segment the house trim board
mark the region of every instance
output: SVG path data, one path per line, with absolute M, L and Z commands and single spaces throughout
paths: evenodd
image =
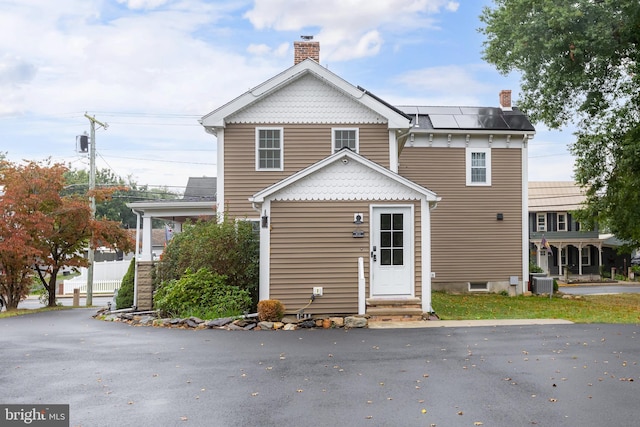
M 529 276 L 529 230 L 528 221 L 529 221 L 528 206 L 528 140 L 525 140 L 522 145 L 521 154 L 522 152 L 522 236 L 522 277 L 521 284 L 523 293 L 527 292 L 528 288 L 527 284 Z
M 248 199 L 249 201 L 258 204 L 263 202 L 268 198 L 275 198 L 276 194 L 295 183 L 337 162 L 342 162 L 345 166 L 352 161 L 363 166 L 368 169 L 397 183 L 406 188 L 415 192 L 413 199 L 426 198 L 428 202 L 436 203 L 441 199 L 433 192 L 365 158 L 347 149 L 343 149 L 308 167 L 258 192 Z M 354 193 L 350 198 L 363 199 L 368 199 L 364 194 Z M 316 198 L 306 189 L 303 197 Z M 382 198 L 382 196 L 374 196 L 373 198 Z M 347 183 L 348 187 L 353 187 Z
M 225 194 L 224 190 L 225 186 L 225 166 L 224 162 L 225 146 L 224 129 L 219 129 L 217 136 L 217 190 L 217 212 L 224 213 L 225 207 Z
M 223 106 L 204 116 L 200 119 L 200 123 L 214 133 L 226 126 L 225 119 L 240 110 L 246 108 L 304 75 L 311 73 L 317 78 L 329 84 L 387 119 L 389 129 L 407 129 L 411 126 L 409 117 L 385 105 L 364 91 L 352 85 L 311 59 L 306 59 L 236 98 Z

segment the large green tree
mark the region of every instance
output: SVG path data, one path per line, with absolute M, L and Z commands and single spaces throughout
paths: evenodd
M 572 123 L 578 130 L 570 151 L 576 156 L 575 179 L 586 189 L 587 203 L 579 216 L 586 227 L 598 222 L 633 246 L 640 246 L 640 208 L 638 190 L 640 182 L 640 2 L 636 0 L 494 0 L 494 7 L 486 7 L 480 18 L 485 25 L 480 30 L 486 37 L 483 57 L 505 74 L 515 71 L 522 75 L 522 94 L 519 106 L 535 121 L 541 122 L 552 128 L 561 128 Z
M 109 198 L 96 204 L 96 217 L 121 222 L 125 228 L 136 228 L 136 215 L 125 205 L 131 202 L 178 198 L 178 194 L 171 191 L 166 187 L 151 188 L 147 185 L 140 185 L 130 176 L 124 178 L 117 175 L 108 169 L 97 169 L 96 174 L 96 188 L 110 188 L 114 190 Z M 88 191 L 89 183 L 89 172 L 81 169 L 69 169 L 65 174 L 65 187 L 62 194 L 67 195 L 75 194 L 80 196 Z

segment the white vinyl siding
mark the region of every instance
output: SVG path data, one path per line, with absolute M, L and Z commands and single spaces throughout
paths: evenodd
M 355 152 L 359 152 L 359 132 L 357 128 L 332 128 L 332 142 L 333 152 L 336 152 L 345 147 L 346 147 Z
M 256 128 L 256 170 L 261 171 L 283 171 L 283 128 L 278 128 Z
M 466 148 L 466 186 L 491 186 L 491 148 Z

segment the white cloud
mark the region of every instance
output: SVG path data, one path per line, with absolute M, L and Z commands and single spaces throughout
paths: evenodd
M 340 61 L 377 55 L 386 39 L 381 34 L 402 34 L 415 29 L 427 30 L 437 28 L 433 16 L 444 11 L 455 12 L 458 6 L 457 2 L 442 0 L 394 0 L 382 1 L 360 0 L 256 0 L 254 8 L 246 12 L 245 16 L 257 30 L 295 31 L 309 33 L 317 31 L 314 35 L 322 44 L 322 59 L 329 61 Z
M 439 66 L 409 71 L 397 77 L 397 81 L 410 86 L 415 89 L 419 89 L 439 93 L 445 92 L 449 93 L 453 92 L 464 91 L 465 93 L 481 91 L 482 83 L 475 78 L 470 67 L 461 65 L 448 65 L 446 66 Z
M 266 44 L 250 44 L 247 48 L 247 52 L 253 55 L 259 56 L 263 56 L 272 55 L 280 58 L 285 56 L 289 54 L 290 50 L 290 43 L 283 43 L 274 49 L 270 46 Z
M 271 52 L 271 47 L 265 44 L 250 44 L 247 49 L 248 52 L 254 55 L 257 55 L 262 56 L 267 54 Z
M 455 12 L 458 10 L 459 6 L 459 2 L 455 1 L 449 1 L 446 5 L 445 7 L 448 11 Z
M 122 4 L 126 4 L 129 9 L 137 10 L 142 9 L 148 10 L 157 8 L 167 3 L 170 0 L 117 0 L 118 3 Z

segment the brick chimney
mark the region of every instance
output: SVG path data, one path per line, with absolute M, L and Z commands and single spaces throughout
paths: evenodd
M 499 94 L 499 98 L 500 106 L 502 110 L 511 111 L 512 109 L 511 90 L 501 90 Z
M 294 42 L 294 65 L 299 63 L 303 61 L 308 58 L 312 59 L 319 63 L 320 61 L 320 42 L 311 41 L 313 38 L 313 36 L 302 36 L 303 41 Z

